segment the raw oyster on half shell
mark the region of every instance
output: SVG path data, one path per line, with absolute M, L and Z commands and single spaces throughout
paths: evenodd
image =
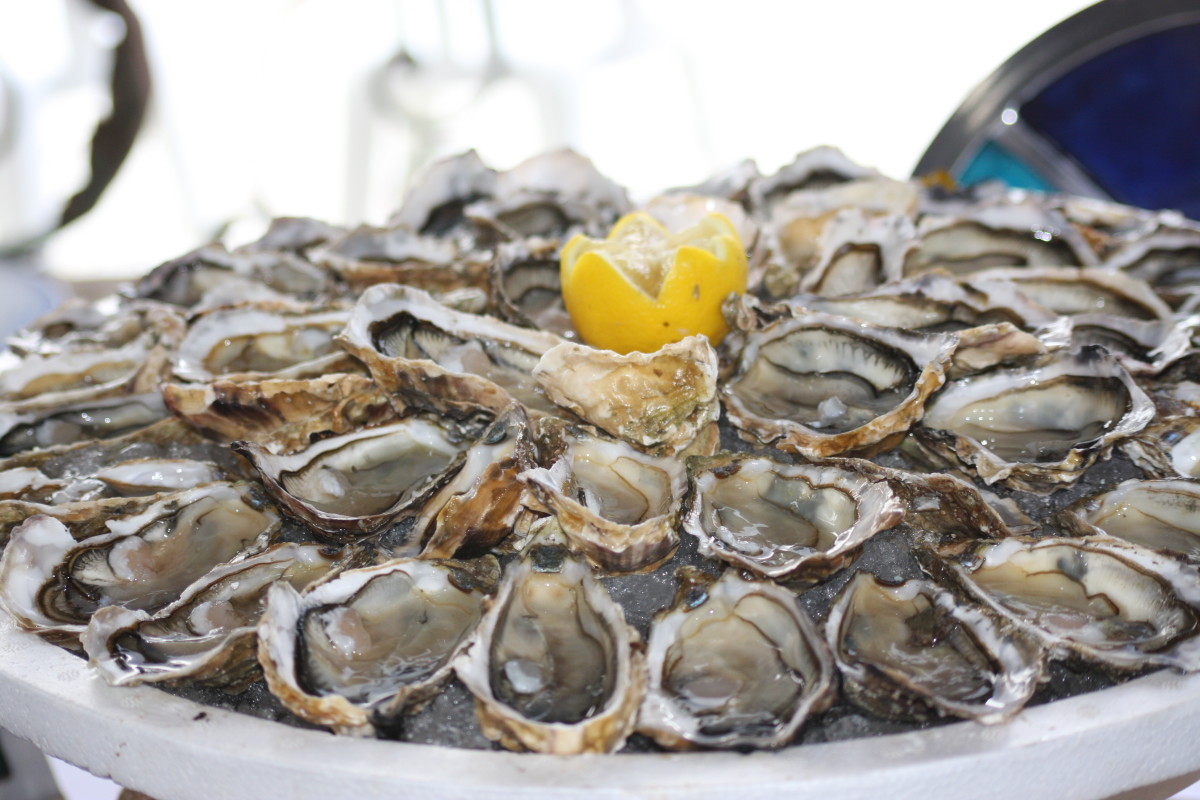
M 484 613 L 485 596 L 494 590 L 500 569 L 492 557 L 468 563 L 399 559 L 371 567 L 349 570 L 299 593 L 287 583 L 277 583 L 269 591 L 267 610 L 259 624 L 259 655 L 270 689 L 291 711 L 309 722 L 334 728 L 341 733 L 370 736 L 378 726 L 389 726 L 406 710 L 431 698 L 451 675 L 453 659 L 464 649 Z
M 573 557 L 550 523 L 543 526 L 519 562 L 508 566 L 498 595 L 480 625 L 466 652 L 455 660 L 454 671 L 476 698 L 476 711 L 484 733 L 507 748 L 557 754 L 613 752 L 621 747 L 633 729 L 645 686 L 644 659 L 638 635 L 625 621 L 623 612 L 583 561 Z
M 1069 530 L 1081 536 L 1105 534 L 1155 550 L 1165 550 L 1185 557 L 1195 562 L 1200 562 L 1200 481 L 1166 480 L 1128 480 L 1110 490 L 1079 500 L 1060 514 L 1059 519 Z
M 718 580 L 697 571 L 683 573 L 674 605 L 655 618 L 647 645 L 648 685 L 638 720 L 638 729 L 668 748 L 779 747 L 789 743 L 808 716 L 826 710 L 836 695 L 832 662 L 820 634 L 789 591 L 771 583 L 744 579 L 729 569 Z
M 1034 641 L 1016 632 L 998 618 L 928 580 L 909 580 L 894 586 L 865 571 L 857 573 L 840 592 L 829 613 L 826 634 L 843 679 L 844 693 L 853 703 L 882 717 L 923 720 L 948 714 L 990 724 L 1005 722 L 1022 709 L 1036 690 L 1044 668 L 1042 651 Z

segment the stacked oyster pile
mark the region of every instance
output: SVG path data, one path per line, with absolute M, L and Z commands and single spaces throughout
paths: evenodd
M 1200 296 L 1200 227 L 1173 214 L 985 188 L 966 192 L 891 180 L 820 148 L 767 177 L 748 164 L 643 207 L 674 231 L 715 210 L 739 228 L 751 263 L 751 292 L 725 302 L 732 333 L 718 348 L 695 336 L 648 354 L 599 351 L 577 340 L 562 303 L 557 251 L 573 232 L 602 236 L 631 206 L 625 192 L 573 153 L 551 153 L 499 174 L 469 154 L 434 165 L 386 227 L 345 230 L 309 220 L 279 219 L 262 239 L 231 251 L 212 245 L 160 266 L 119 296 L 67 305 L 11 338 L 0 382 L 0 603 L 25 628 L 86 656 L 107 682 L 237 692 L 263 684 L 296 718 L 346 734 L 397 736 L 451 693 L 471 694 L 480 734 L 508 748 L 560 753 L 617 751 L 633 734 L 664 748 L 781 747 L 841 710 L 909 723 L 956 716 L 991 724 L 1012 718 L 1058 668 L 1119 677 L 1154 667 L 1200 669 L 1200 367 L 1191 312 Z

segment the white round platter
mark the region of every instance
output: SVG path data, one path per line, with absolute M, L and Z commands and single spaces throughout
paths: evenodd
M 0 725 L 46 752 L 162 800 L 253 800 L 280 796 L 291 800 L 374 799 L 623 798 L 711 800 L 814 797 L 881 800 L 986 797 L 996 800 L 1089 800 L 1130 792 L 1129 798 L 1164 798 L 1193 780 L 1200 764 L 1200 675 L 1153 674 L 1116 687 L 1028 709 L 1009 724 L 988 727 L 962 722 L 916 732 L 749 754 L 701 753 L 564 757 L 462 750 L 376 740 L 360 740 L 294 728 L 187 701 L 150 688 L 113 688 L 91 673 L 83 660 L 16 629 L 12 619 L 0 612 Z

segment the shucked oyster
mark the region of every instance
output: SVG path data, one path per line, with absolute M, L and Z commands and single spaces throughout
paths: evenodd
M 123 435 L 148 426 L 163 419 L 168 413 L 163 403 L 161 394 L 156 391 L 144 394 L 83 401 L 63 406 L 50 406 L 36 410 L 9 412 L 0 407 L 0 457 L 7 457 L 27 450 L 75 443 L 90 439 L 105 439 Z
M 251 442 L 236 442 L 233 448 L 251 460 L 268 490 L 286 512 L 336 540 L 357 539 L 404 520 L 413 519 L 412 545 L 431 548 L 425 555 L 452 556 L 461 546 L 481 553 L 507 535 L 519 511 L 522 488 L 515 477 L 534 463 L 524 411 L 515 404 L 485 429 L 454 426 L 446 421 L 419 416 L 324 439 L 296 453 L 277 455 Z
M 1016 714 L 1034 694 L 1043 670 L 1041 650 L 1032 641 L 1014 632 L 995 617 L 928 580 L 909 580 L 897 585 L 886 584 L 868 572 L 858 572 L 842 590 L 829 613 L 825 631 L 843 679 L 844 692 L 852 702 L 882 717 L 921 720 L 940 715 L 958 716 L 986 723 L 1001 723 Z
M 389 726 L 403 711 L 431 698 L 450 676 L 452 659 L 463 649 L 483 614 L 485 595 L 494 590 L 499 568 L 492 557 L 467 564 L 401 559 L 376 566 L 347 571 L 300 594 L 287 584 L 277 584 L 269 591 L 268 608 L 259 625 L 259 655 L 270 689 L 288 708 L 303 719 L 349 734 L 370 735 L 378 725 Z
M 516 327 L 486 317 L 450 310 L 421 290 L 395 285 L 374 286 L 363 293 L 344 332 L 338 336 L 344 347 L 367 365 L 376 383 L 395 396 L 397 404 L 419 408 L 430 408 L 459 417 L 474 413 L 481 407 L 501 412 L 514 398 L 532 410 L 552 413 L 556 410 L 530 375 L 542 355 L 563 340 L 553 334 Z
M 1180 561 L 1116 539 L 1014 538 L 974 545 L 948 570 L 975 599 L 1042 642 L 1057 657 L 1073 654 L 1114 669 L 1135 670 L 1151 665 L 1171 666 L 1184 671 L 1200 670 L 1200 572 Z
M 1003 481 L 1012 487 L 1045 494 L 1077 480 L 1085 469 L 1119 440 L 1141 430 L 1155 414 L 1151 400 L 1115 360 L 1101 348 L 1088 346 L 1038 365 L 997 369 L 980 375 L 951 382 L 928 404 L 922 425 L 914 433 L 922 446 L 945 459 L 969 465 L 987 484 Z
M 268 588 L 277 581 L 285 581 L 299 590 L 326 574 L 333 566 L 334 551 L 318 546 L 287 543 L 274 546 L 259 555 L 218 566 L 183 591 L 178 600 L 152 615 L 144 611 L 110 605 L 97 610 L 79 638 L 92 666 L 112 685 L 133 685 L 149 682 L 171 685 L 209 685 L 235 692 L 259 677 L 260 670 L 256 655 L 256 627 L 264 605 Z
M 735 565 L 772 578 L 793 577 L 820 578 L 840 568 L 867 538 L 900 522 L 904 514 L 901 504 L 884 480 L 867 477 L 842 467 L 784 464 L 760 457 L 727 456 L 693 462 L 691 502 L 683 528 L 699 540 L 701 553 L 717 556 Z
M 558 754 L 616 751 L 632 731 L 645 684 L 642 649 L 636 632 L 626 624 L 622 611 L 584 562 L 573 557 L 555 536 L 542 532 L 520 561 L 508 567 L 496 600 L 481 623 L 467 651 L 454 664 L 456 674 L 476 698 L 477 715 L 485 735 L 508 748 Z
M 1107 534 L 1155 550 L 1166 550 L 1200 562 L 1200 482 L 1185 480 L 1130 480 L 1122 483 L 1113 489 L 1078 501 L 1060 514 L 1060 519 L 1067 528 L 1079 535 Z
M 816 458 L 869 449 L 906 430 L 922 416 L 927 398 L 942 385 L 956 340 L 952 335 L 910 333 L 813 312 L 779 320 L 749 335 L 735 375 L 724 388 L 724 399 L 730 420 L 746 438 Z
M 835 698 L 832 662 L 818 632 L 789 591 L 768 582 L 746 581 L 729 569 L 716 581 L 695 572 L 684 574 L 673 608 L 660 613 L 652 627 L 647 648 L 648 681 L 646 698 L 640 710 L 638 729 L 666 747 L 778 747 L 789 743 L 808 715 L 825 710 Z
M 54 517 L 35 515 L 15 529 L 0 561 L 0 602 L 25 628 L 70 638 L 77 636 L 95 610 L 104 605 L 118 605 L 153 612 L 173 602 L 188 585 L 216 565 L 244 553 L 264 548 L 279 526 L 279 517 L 263 507 L 263 501 L 249 486 L 216 483 L 161 497 L 137 513 L 105 520 L 108 532 L 77 541 L 68 527 Z
M 646 455 L 626 443 L 593 437 L 580 432 L 567 432 L 559 444 L 563 452 L 551 467 L 531 469 L 521 475 L 539 504 L 554 516 L 566 537 L 588 560 L 603 570 L 615 572 L 642 571 L 654 568 L 672 554 L 679 541 L 676 529 L 687 484 L 686 470 L 677 458 Z

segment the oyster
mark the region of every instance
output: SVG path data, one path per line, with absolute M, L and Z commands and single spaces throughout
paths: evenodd
M 1200 417 L 1169 417 L 1154 422 L 1120 444 L 1121 449 L 1149 476 L 1158 478 L 1167 477 L 1200 478 Z
M 910 251 L 918 246 L 914 224 L 908 216 L 871 216 L 857 208 L 841 210 L 823 227 L 819 243 L 819 256 L 812 269 L 806 272 L 801 282 L 801 290 L 822 296 L 834 297 L 864 292 L 902 275 L 905 258 Z
M 434 162 L 412 185 L 407 192 L 400 208 L 389 221 L 393 225 L 400 226 L 419 233 L 454 238 L 472 230 L 472 226 L 465 220 L 464 209 L 468 204 L 494 194 L 497 176 L 496 171 L 486 166 L 474 150 L 469 151 Z
M 346 734 L 371 735 L 377 726 L 390 726 L 406 710 L 431 698 L 451 675 L 452 661 L 464 648 L 484 613 L 484 601 L 499 576 L 494 558 L 467 565 L 401 558 L 376 566 L 346 571 L 301 593 L 281 582 L 270 588 L 267 610 L 259 624 L 259 658 L 272 693 L 299 717 Z
M 1003 266 L 1088 266 L 1098 263 L 1097 256 L 1086 241 L 1057 210 L 1045 203 L 1026 195 L 1004 197 L 974 207 L 960 216 L 926 215 L 918 225 L 919 247 L 911 253 L 905 264 L 904 275 L 913 275 L 933 269 L 944 269 L 959 275 Z
M 612 572 L 645 571 L 657 566 L 672 554 L 679 541 L 677 527 L 687 483 L 686 470 L 677 458 L 648 455 L 623 442 L 609 441 L 577 431 L 565 435 L 562 454 L 550 468 L 533 468 L 520 475 L 542 507 L 554 516 L 569 542 L 600 569 Z
M 482 289 L 486 286 L 488 256 L 484 252 L 466 255 L 450 240 L 423 235 L 405 227 L 378 228 L 363 226 L 311 250 L 310 257 L 342 278 L 353 292 L 360 292 L 374 284 L 402 283 L 422 288 L 431 292 L 447 292 L 468 287 Z
M 1132 544 L 1113 539 L 1013 538 L 1001 541 L 978 543 L 948 568 L 970 596 L 1044 644 L 1055 658 L 1074 654 L 1115 670 L 1138 670 L 1150 665 L 1164 665 L 1191 672 L 1200 667 L 1200 572 L 1178 560 Z
M 1155 413 L 1152 401 L 1115 359 L 1096 346 L 1087 346 L 1039 365 L 1003 368 L 948 384 L 926 407 L 924 421 L 913 433 L 922 447 L 949 462 L 967 465 L 988 484 L 1004 481 L 1010 487 L 1046 494 L 1076 481 L 1085 469 L 1110 450 L 1113 444 L 1145 427 Z
M 501 318 L 512 324 L 551 332 L 568 339 L 576 338 L 572 322 L 563 304 L 558 253 L 559 245 L 556 240 L 526 239 L 501 244 L 497 249 L 496 256 L 490 268 L 490 285 L 491 301 Z
M 677 452 L 693 441 L 702 429 L 716 422 L 720 412 L 716 392 L 718 364 L 716 353 L 703 336 L 689 336 L 679 342 L 665 345 L 657 351 L 648 354 L 635 351 L 624 355 L 565 342 L 546 352 L 531 373 L 551 400 L 611 435 L 645 448 L 661 448 L 667 452 Z
M 903 432 L 921 418 L 927 398 L 942 385 L 957 340 L 952 335 L 908 333 L 814 312 L 781 319 L 749 335 L 735 374 L 723 390 L 727 414 L 743 437 L 815 458 L 870 449 Z
M 1079 536 L 1106 534 L 1155 550 L 1164 550 L 1184 556 L 1193 561 L 1200 561 L 1200 482 L 1184 480 L 1129 480 L 1108 491 L 1079 500 L 1060 514 L 1059 519 L 1066 528 Z
M 88 400 L 64 406 L 52 406 L 35 410 L 11 412 L 0 409 L 0 458 L 8 457 L 27 450 L 75 443 L 89 439 L 104 439 L 122 436 L 162 420 L 167 414 L 160 393 L 154 392 L 140 395 L 110 397 L 98 400 Z
M 817 629 L 798 606 L 795 594 L 768 582 L 746 581 L 729 569 L 716 581 L 698 572 L 684 573 L 673 607 L 660 613 L 653 623 L 647 646 L 648 683 L 646 697 L 639 712 L 638 729 L 666 747 L 779 747 L 788 743 L 808 716 L 828 709 L 836 694 L 832 661 Z
M 327 438 L 293 454 L 276 455 L 260 444 L 235 442 L 234 449 L 248 458 L 261 475 L 264 485 L 286 512 L 336 540 L 356 539 L 411 518 L 415 545 L 433 538 L 441 556 L 449 557 L 462 546 L 486 549 L 509 533 L 520 507 L 521 487 L 515 476 L 534 464 L 523 411 L 515 405 L 484 431 L 465 429 L 440 420 L 414 416 L 396 422 Z
M 530 374 L 543 354 L 564 340 L 552 334 L 508 325 L 490 318 L 452 311 L 421 290 L 397 285 L 380 285 L 363 292 L 346 329 L 338 338 L 346 349 L 367 365 L 375 381 L 393 396 L 398 405 L 432 409 L 457 416 L 474 414 L 481 407 L 501 412 L 514 398 L 532 410 L 555 413 L 554 404 L 546 399 Z
M 509 566 L 498 594 L 472 639 L 468 650 L 454 661 L 455 673 L 476 698 L 476 712 L 485 735 L 508 748 L 558 754 L 613 752 L 621 747 L 633 728 L 645 685 L 644 659 L 637 633 L 626 623 L 622 611 L 584 562 L 573 557 L 555 534 L 543 529 L 518 563 Z
M 268 379 L 260 381 L 215 381 L 209 384 L 164 384 L 163 398 L 172 412 L 198 428 L 227 440 L 245 439 L 261 443 L 273 452 L 293 451 L 331 434 L 340 434 L 394 419 L 395 413 L 388 398 L 369 377 L 352 374 L 334 374 L 312 379 Z
M 724 456 L 693 461 L 691 498 L 683 528 L 700 541 L 700 551 L 769 578 L 821 578 L 839 569 L 869 536 L 898 524 L 905 514 L 899 500 L 884 481 L 867 477 L 841 466 L 792 465 L 753 456 Z
M 108 531 L 79 541 L 62 521 L 46 515 L 33 515 L 15 529 L 0 561 L 0 602 L 25 628 L 70 639 L 78 635 L 94 611 L 104 605 L 119 605 L 153 612 L 173 602 L 185 588 L 211 568 L 238 555 L 263 549 L 279 527 L 279 519 L 248 486 L 216 483 L 168 495 L 162 495 L 136 513 L 125 516 L 103 516 L 101 521 Z
M 1031 699 L 1043 672 L 1043 657 L 1040 648 L 987 612 L 928 580 L 909 580 L 894 586 L 867 572 L 858 572 L 839 594 L 830 610 L 825 632 L 843 678 L 844 691 L 851 702 L 881 717 L 923 720 L 944 714 L 991 724 L 1009 720 Z
M 114 349 L 95 347 L 75 349 L 48 355 L 29 355 L 11 368 L 0 373 L 0 409 L 17 412 L 50 406 L 59 406 L 118 395 L 138 394 L 157 388 L 166 364 L 165 351 L 156 334 L 150 332 Z
M 251 378 L 275 377 L 284 378 L 301 378 L 342 371 L 354 362 L 334 343 L 334 335 L 344 327 L 349 317 L 349 310 L 314 310 L 293 304 L 260 302 L 220 308 L 201 313 L 194 317 L 173 359 L 173 374 L 181 380 L 202 382 L 235 373 Z
M 92 666 L 112 685 L 135 685 L 143 683 L 216 686 L 230 692 L 240 690 L 262 675 L 257 660 L 256 628 L 269 587 L 279 580 L 301 589 L 326 574 L 334 565 L 333 552 L 316 545 L 278 544 L 255 556 L 218 566 L 184 590 L 178 599 L 152 615 L 140 610 L 114 606 L 101 607 L 93 615 L 79 638 Z

